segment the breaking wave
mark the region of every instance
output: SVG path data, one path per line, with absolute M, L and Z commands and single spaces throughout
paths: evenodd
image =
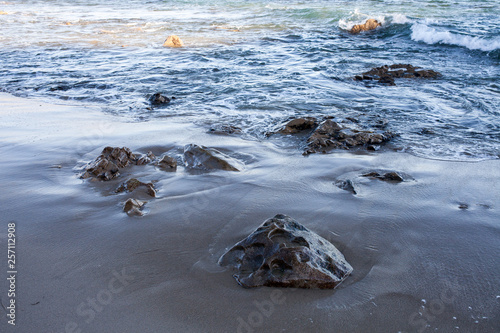
M 415 41 L 420 41 L 429 44 L 445 44 L 465 47 L 471 50 L 479 50 L 487 52 L 497 50 L 495 49 L 500 49 L 500 38 L 490 39 L 469 36 L 467 35 L 462 35 L 448 31 L 439 31 L 436 29 L 420 23 L 412 25 L 411 31 L 412 29 L 411 39 Z

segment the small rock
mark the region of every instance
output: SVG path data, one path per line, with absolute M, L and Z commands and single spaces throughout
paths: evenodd
M 353 182 L 349 179 L 345 179 L 347 180 L 339 180 L 335 182 L 335 185 L 341 189 L 352 193 L 353 194 L 357 194 L 357 190 L 356 192 Z
M 130 198 L 125 202 L 123 211 L 125 212 L 130 216 L 143 216 L 144 214 L 142 210 L 147 201 L 143 201 L 131 198 Z
M 131 164 L 136 164 L 136 157 L 129 148 L 123 147 L 122 148 L 116 147 L 105 147 L 100 156 L 86 166 L 84 171 L 79 177 L 83 179 L 90 178 L 106 181 L 110 180 L 119 176 L 119 169 L 126 167 Z
M 382 176 L 377 178 L 384 181 L 403 182 L 404 180 L 402 176 L 399 173 L 395 172 L 390 172 L 386 173 Z
M 238 270 L 233 276 L 242 287 L 249 287 L 267 286 L 274 287 L 317 288 L 332 289 L 339 285 L 353 270 L 340 251 L 327 240 L 312 232 L 290 217 L 285 215 L 278 214 L 264 223 L 245 239 L 236 244 L 219 259 L 219 264 L 223 266 L 232 266 Z
M 163 47 L 183 47 L 184 45 L 182 41 L 178 36 L 174 35 L 170 35 L 165 41 L 163 45 Z
M 369 19 L 363 24 L 361 24 L 353 26 L 349 32 L 354 34 L 358 33 L 362 31 L 367 31 L 376 29 L 379 26 L 381 26 L 381 23 L 378 21 L 374 19 Z
M 461 203 L 458 208 L 463 210 L 467 210 L 469 207 L 469 205 L 465 203 Z
M 151 163 L 156 157 L 150 150 L 147 154 L 142 156 L 138 159 L 136 164 L 139 165 L 145 165 Z
M 318 124 L 317 119 L 313 117 L 303 117 L 305 118 L 300 118 L 294 119 L 290 121 L 286 124 L 284 126 L 281 130 L 278 131 L 278 133 L 285 134 L 293 134 L 301 132 L 301 131 L 310 130 L 314 129 Z
M 158 167 L 166 171 L 176 171 L 177 167 L 177 160 L 174 158 L 167 155 L 164 155 L 156 164 Z
M 155 106 L 164 105 L 170 103 L 171 99 L 165 96 L 164 96 L 160 93 L 154 93 L 149 99 L 150 103 Z
M 403 182 L 404 178 L 397 172 L 391 171 L 393 172 L 388 172 L 383 175 L 381 175 L 377 172 L 370 172 L 362 175 L 362 177 L 376 178 L 377 179 L 384 181 L 399 182 Z
M 197 145 L 193 144 L 185 145 L 184 152 L 184 160 L 187 168 L 211 170 L 216 169 L 230 171 L 239 171 L 239 169 L 234 165 L 238 163 L 230 157 L 222 153 L 215 149 Z
M 146 193 L 152 197 L 156 197 L 156 192 L 152 183 L 144 183 L 134 178 L 133 178 L 120 185 L 116 191 L 114 192 L 119 193 L 126 191 L 127 192 L 131 192 L 138 188 L 139 187 L 145 187 L 146 189 Z

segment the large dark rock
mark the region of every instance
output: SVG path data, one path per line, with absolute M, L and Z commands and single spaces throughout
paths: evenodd
M 130 149 L 125 147 L 120 148 L 118 147 L 105 147 L 100 156 L 86 166 L 83 173 L 79 177 L 83 179 L 90 178 L 106 181 L 110 180 L 119 176 L 119 169 L 129 166 L 131 164 L 137 164 L 137 157 L 132 153 Z
M 390 132 L 369 131 L 353 129 L 342 126 L 330 119 L 327 119 L 317 127 L 307 140 L 307 146 L 304 154 L 306 155 L 317 152 L 322 152 L 338 148 L 348 149 L 352 147 L 379 144 L 389 141 L 393 136 Z
M 359 81 L 368 80 L 377 80 L 379 83 L 387 85 L 395 85 L 395 78 L 430 78 L 434 79 L 442 76 L 440 73 L 432 70 L 424 70 L 419 67 L 413 66 L 409 64 L 392 64 L 394 65 L 387 66 L 387 65 L 379 67 L 372 68 L 371 70 L 366 72 L 361 75 L 355 76 L 355 80 Z
M 231 266 L 237 269 L 237 273 L 233 275 L 240 285 L 244 287 L 256 287 L 261 286 L 280 287 L 315 288 L 334 288 L 338 285 L 352 272 L 352 268 L 345 258 L 330 242 L 309 230 L 290 217 L 279 214 L 265 222 L 249 236 L 235 245 L 219 259 L 219 264 L 223 266 Z
M 230 171 L 240 171 L 236 166 L 237 162 L 230 157 L 222 153 L 215 149 L 202 146 L 199 146 L 195 144 L 190 144 L 185 146 L 184 151 L 184 160 L 186 167 L 191 168 L 198 169 L 211 170 L 216 169 Z

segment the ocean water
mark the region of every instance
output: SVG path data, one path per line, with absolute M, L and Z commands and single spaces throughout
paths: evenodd
M 496 0 L 475 1 L 447 0 L 398 1 L 392 0 L 354 1 L 177 1 L 59 0 L 18 0 L 0 2 L 0 90 L 22 97 L 37 98 L 52 102 L 98 106 L 105 112 L 142 122 L 168 117 L 174 117 L 209 127 L 215 124 L 232 124 L 240 127 L 249 139 L 266 140 L 265 133 L 291 117 L 316 116 L 387 118 L 389 130 L 397 134 L 391 147 L 429 158 L 470 161 L 500 158 L 500 3 Z M 442 73 L 442 78 L 430 80 L 397 80 L 393 87 L 355 82 L 353 77 L 374 67 L 395 63 L 407 63 Z M 346 30 L 367 18 L 376 18 L 384 24 L 375 31 L 352 35 Z M 176 98 L 172 103 L 162 108 L 150 108 L 148 97 L 157 91 Z M 173 33 L 184 41 L 185 48 L 162 48 L 164 40 Z

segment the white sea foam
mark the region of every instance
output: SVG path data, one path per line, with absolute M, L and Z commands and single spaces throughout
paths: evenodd
M 492 50 L 500 49 L 500 38 L 490 39 L 486 39 L 482 38 L 456 34 L 449 31 L 440 31 L 436 29 L 420 23 L 412 25 L 412 30 L 411 39 L 415 41 L 421 41 L 430 44 L 445 44 L 465 47 L 471 50 L 494 51 Z
M 389 15 L 368 15 L 360 12 L 357 8 L 354 12 L 351 12 L 349 17 L 345 19 L 340 19 L 338 24 L 341 29 L 348 30 L 352 29 L 353 25 L 361 24 L 365 23 L 368 18 L 373 18 L 380 22 L 383 26 L 387 24 L 406 24 L 412 22 L 406 15 L 398 13 Z
M 392 15 L 392 23 L 397 24 L 403 24 L 410 23 L 411 21 L 406 15 L 397 13 Z

